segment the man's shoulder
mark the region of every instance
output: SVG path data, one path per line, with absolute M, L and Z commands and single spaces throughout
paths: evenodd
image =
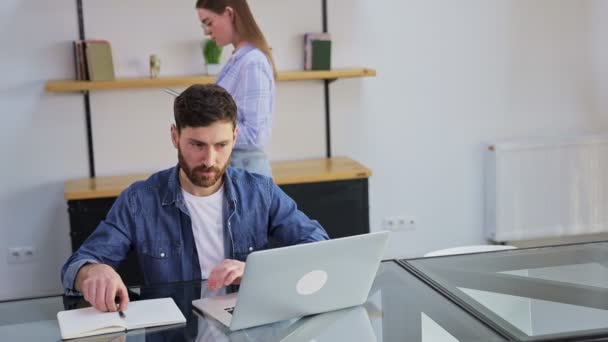
M 230 188 L 236 192 L 241 194 L 256 191 L 261 191 L 267 194 L 271 192 L 272 187 L 275 185 L 273 179 L 270 177 L 248 171 L 240 168 L 228 167 L 226 173 L 230 182 Z
M 246 206 L 250 205 L 258 209 L 262 203 L 268 205 L 274 196 L 276 186 L 272 178 L 262 175 L 254 173 L 238 168 L 229 167 L 226 171 L 225 192 L 229 200 L 232 199 L 239 201 Z
M 175 171 L 176 167 L 172 167 L 152 174 L 146 179 L 137 181 L 133 183 L 129 186 L 127 190 L 132 193 L 151 191 L 156 191 L 167 188 L 169 184 L 170 179 L 175 175 Z
M 226 168 L 226 173 L 231 181 L 237 184 L 252 185 L 264 185 L 273 184 L 273 179 L 270 177 L 255 173 L 250 172 L 244 169 L 231 167 Z

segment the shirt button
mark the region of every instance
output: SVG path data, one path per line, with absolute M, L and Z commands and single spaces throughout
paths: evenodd
M 249 251 L 253 251 L 253 247 L 249 247 Z
M 160 252 L 160 257 L 163 258 L 165 257 L 165 253 L 163 251 L 161 254 Z

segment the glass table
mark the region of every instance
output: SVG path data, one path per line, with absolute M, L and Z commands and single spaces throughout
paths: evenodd
M 511 340 L 526 341 L 583 340 L 608 337 L 608 242 L 589 243 L 536 248 L 518 249 L 495 252 L 413 259 L 399 261 L 404 267 L 451 300 Z
M 385 261 L 380 267 L 366 303 L 360 306 L 252 328 L 231 332 L 218 322 L 192 309 L 191 301 L 207 295 L 205 281 L 167 284 L 160 286 L 129 288 L 131 300 L 165 297 L 172 297 L 187 319 L 187 323 L 175 326 L 159 327 L 91 337 L 80 341 L 277 341 L 479 341 L 505 341 L 504 337 L 415 277 L 394 261 Z M 87 306 L 81 298 L 58 296 L 15 301 L 0 302 L 0 341 L 60 341 L 60 334 L 56 319 L 57 311 Z

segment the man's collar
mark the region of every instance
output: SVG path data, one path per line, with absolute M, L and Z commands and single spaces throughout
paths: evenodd
M 179 171 L 180 169 L 178 165 L 172 168 L 168 178 L 168 182 L 167 184 L 166 191 L 163 195 L 161 205 L 165 206 L 173 204 L 177 202 L 182 202 L 183 200 L 182 196 L 180 192 L 179 177 Z

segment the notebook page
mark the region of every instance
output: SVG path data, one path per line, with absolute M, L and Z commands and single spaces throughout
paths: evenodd
M 62 336 L 65 339 L 92 335 L 113 332 L 126 330 L 127 326 L 125 322 L 119 317 L 118 313 L 114 312 L 101 312 L 92 307 L 80 309 L 63 311 L 57 313 L 57 318 Z
M 166 325 L 186 322 L 186 319 L 175 303 L 172 298 L 162 298 L 158 299 L 153 299 L 130 302 L 128 308 L 124 312 L 126 317 L 124 318 L 128 330 L 161 325 Z

